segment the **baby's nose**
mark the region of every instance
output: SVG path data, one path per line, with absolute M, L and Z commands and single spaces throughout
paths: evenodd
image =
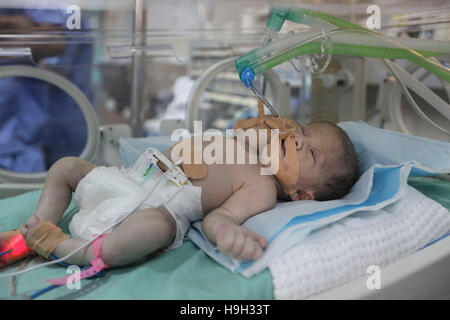
M 294 133 L 295 142 L 296 146 L 296 149 L 299 150 L 301 149 L 304 141 L 304 136 L 299 133 L 295 132 L 297 133 Z
M 294 134 L 295 141 L 296 145 L 296 149 L 298 150 L 302 149 L 304 145 L 308 142 L 308 137 L 304 136 L 301 129 L 299 130 L 297 130 Z

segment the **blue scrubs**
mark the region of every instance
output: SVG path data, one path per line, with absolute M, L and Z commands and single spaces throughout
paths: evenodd
M 0 79 L 0 168 L 20 172 L 37 172 L 46 171 L 55 161 L 64 156 L 78 156 L 82 151 L 86 143 L 87 133 L 86 123 L 79 108 L 73 99 L 60 89 L 46 82 L 32 78 L 12 77 Z M 80 31 L 70 30 L 63 53 L 57 56 L 44 58 L 45 64 L 54 67 L 56 72 L 70 80 L 92 101 L 92 93 L 90 89 L 91 68 L 93 48 L 91 43 L 75 43 L 69 35 L 79 36 L 82 32 L 87 30 L 87 24 L 82 14 L 82 27 Z M 68 14 L 59 10 L 31 10 L 1 9 L 0 14 L 25 14 L 36 23 L 49 23 L 64 28 Z M 11 60 L 5 60 L 0 65 L 11 65 Z M 17 64 L 24 64 L 24 61 L 16 61 Z

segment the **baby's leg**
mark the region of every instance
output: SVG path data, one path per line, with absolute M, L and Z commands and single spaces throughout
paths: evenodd
M 172 242 L 176 233 L 176 222 L 167 210 L 163 206 L 158 208 L 151 208 L 134 212 L 123 221 L 105 238 L 101 252 L 102 259 L 110 266 L 115 267 L 126 265 L 137 261 L 154 252 L 168 247 Z M 74 239 L 69 239 L 60 244 L 54 252 L 56 257 L 61 258 L 68 254 L 86 242 L 86 240 Z M 89 245 L 65 261 L 71 264 L 87 265 L 94 257 L 91 245 Z
M 47 175 L 38 205 L 35 212 L 29 218 L 27 223 L 21 225 L 21 231 L 25 238 L 30 230 L 31 230 L 41 221 L 50 221 L 56 225 L 64 212 L 70 203 L 72 193 L 76 188 L 80 180 L 93 169 L 95 165 L 82 159 L 74 157 L 64 157 L 55 162 L 49 170 Z
M 70 203 L 72 193 L 76 188 L 80 180 L 90 171 L 96 166 L 82 159 L 71 157 L 65 157 L 54 163 L 48 172 L 40 199 L 35 213 L 30 216 L 27 223 L 20 226 L 20 233 L 16 230 L 0 234 L 0 267 L 13 263 L 27 256 L 33 252 L 25 247 L 24 239 L 28 239 L 29 233 L 42 221 L 51 221 L 55 226 Z

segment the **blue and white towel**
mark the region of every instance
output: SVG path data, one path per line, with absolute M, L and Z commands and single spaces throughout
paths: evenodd
M 270 264 L 269 268 L 272 276 L 275 299 L 287 300 L 307 298 L 356 279 L 367 285 L 369 267 L 375 266 L 383 268 L 422 249 L 431 243 L 447 235 L 450 231 L 450 212 L 437 202 L 424 195 L 409 185 L 405 194 L 397 201 L 379 210 L 373 211 L 361 211 L 337 222 L 316 230 L 309 234 L 307 238 L 300 241 L 291 240 L 299 244 L 282 254 Z M 339 299 L 366 299 L 373 291 L 368 289 L 357 293 L 351 290 L 345 290 L 345 296 L 334 296 Z M 388 288 L 389 283 L 385 282 L 384 271 L 380 285 L 380 289 Z M 395 281 L 405 281 L 401 274 Z

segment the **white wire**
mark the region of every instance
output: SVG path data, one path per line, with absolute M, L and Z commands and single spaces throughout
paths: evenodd
M 426 121 L 435 127 L 450 136 L 450 132 L 444 128 L 443 128 L 430 119 L 422 110 L 416 103 L 409 92 L 408 88 L 406 86 L 397 72 L 394 68 L 392 64 L 392 62 L 387 59 L 383 59 L 384 62 L 388 69 L 395 78 L 401 87 L 406 98 L 410 104 L 412 108 L 416 111 L 416 113 Z
M 151 195 L 154 191 L 154 190 L 162 180 L 175 166 L 179 165 L 183 161 L 179 160 L 170 166 L 159 179 L 157 182 L 148 193 L 144 199 L 136 206 L 136 208 L 118 220 L 111 226 L 102 231 L 102 232 L 81 246 L 65 256 L 59 259 L 39 264 L 29 268 L 20 271 L 9 273 L 2 275 L 0 275 L 0 279 L 13 276 L 22 274 L 33 270 L 38 268 L 62 262 L 77 252 L 90 244 L 106 232 L 114 227 L 121 222 L 132 213 L 136 211 Z

